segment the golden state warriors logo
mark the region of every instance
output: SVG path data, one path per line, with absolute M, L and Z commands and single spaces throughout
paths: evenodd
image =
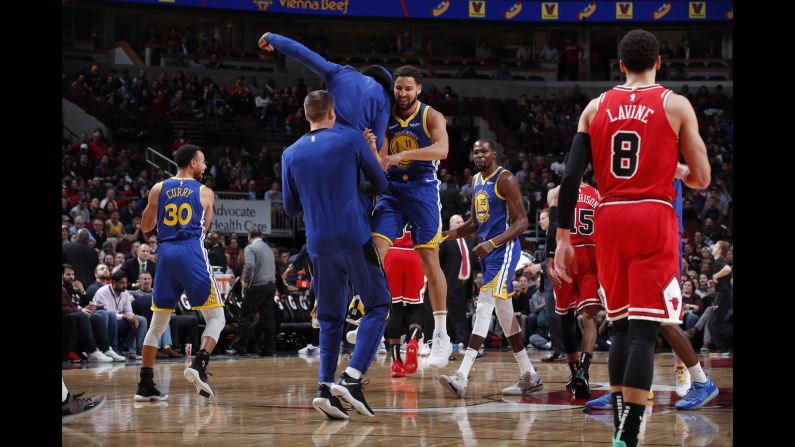
M 397 154 L 406 151 L 419 149 L 419 145 L 416 136 L 410 132 L 399 132 L 390 139 L 389 146 L 389 154 Z M 412 160 L 407 160 L 399 163 L 399 167 L 405 168 L 411 164 Z
M 489 217 L 489 208 L 488 193 L 481 191 L 476 195 L 475 202 L 475 206 L 476 216 L 479 223 L 483 223 L 487 221 Z

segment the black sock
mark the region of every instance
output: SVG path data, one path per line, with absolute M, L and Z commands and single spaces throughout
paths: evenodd
M 593 355 L 587 352 L 583 352 L 581 353 L 580 362 L 580 368 L 585 370 L 585 375 L 587 379 L 588 376 L 588 372 L 592 356 Z
M 613 409 L 614 419 L 614 430 L 618 430 L 620 424 L 621 416 L 623 409 L 623 392 L 613 392 L 611 396 L 612 398 Z
M 580 363 L 579 361 L 576 361 L 572 362 L 568 362 L 568 366 L 569 366 L 571 372 L 571 376 L 574 377 L 580 367 Z
M 626 443 L 627 447 L 635 447 L 638 443 L 638 436 L 640 427 L 646 406 L 645 404 L 640 404 L 625 402 L 622 414 L 621 422 L 619 426 L 619 430 L 616 433 L 616 437 Z
M 397 344 L 393 344 L 391 345 L 392 353 L 393 360 L 397 360 L 401 362 L 402 364 L 402 359 L 400 355 L 400 345 L 399 343 Z

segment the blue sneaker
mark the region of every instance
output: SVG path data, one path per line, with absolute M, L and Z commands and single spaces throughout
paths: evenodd
M 588 401 L 585 405 L 587 409 L 602 410 L 609 410 L 613 408 L 612 401 L 612 394 L 613 393 L 609 392 L 596 399 Z
M 707 382 L 703 383 L 693 381 L 690 389 L 683 399 L 676 403 L 677 410 L 694 410 L 700 408 L 715 398 L 719 394 L 719 390 L 709 376 L 707 374 Z

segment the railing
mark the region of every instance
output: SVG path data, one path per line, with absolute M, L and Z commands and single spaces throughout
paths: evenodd
M 147 147 L 146 152 L 146 161 L 150 166 L 158 169 L 162 169 L 167 174 L 171 176 L 175 175 L 177 171 L 177 164 L 172 160 L 151 147 Z M 154 178 L 154 173 L 150 171 L 151 178 Z

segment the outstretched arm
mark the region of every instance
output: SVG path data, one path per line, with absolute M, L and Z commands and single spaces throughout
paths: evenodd
M 292 58 L 296 59 L 312 71 L 319 77 L 325 81 L 332 72 L 339 67 L 339 65 L 328 61 L 301 44 L 287 37 L 268 32 L 260 37 L 258 44 L 260 48 L 266 51 L 272 51 L 277 50 Z

